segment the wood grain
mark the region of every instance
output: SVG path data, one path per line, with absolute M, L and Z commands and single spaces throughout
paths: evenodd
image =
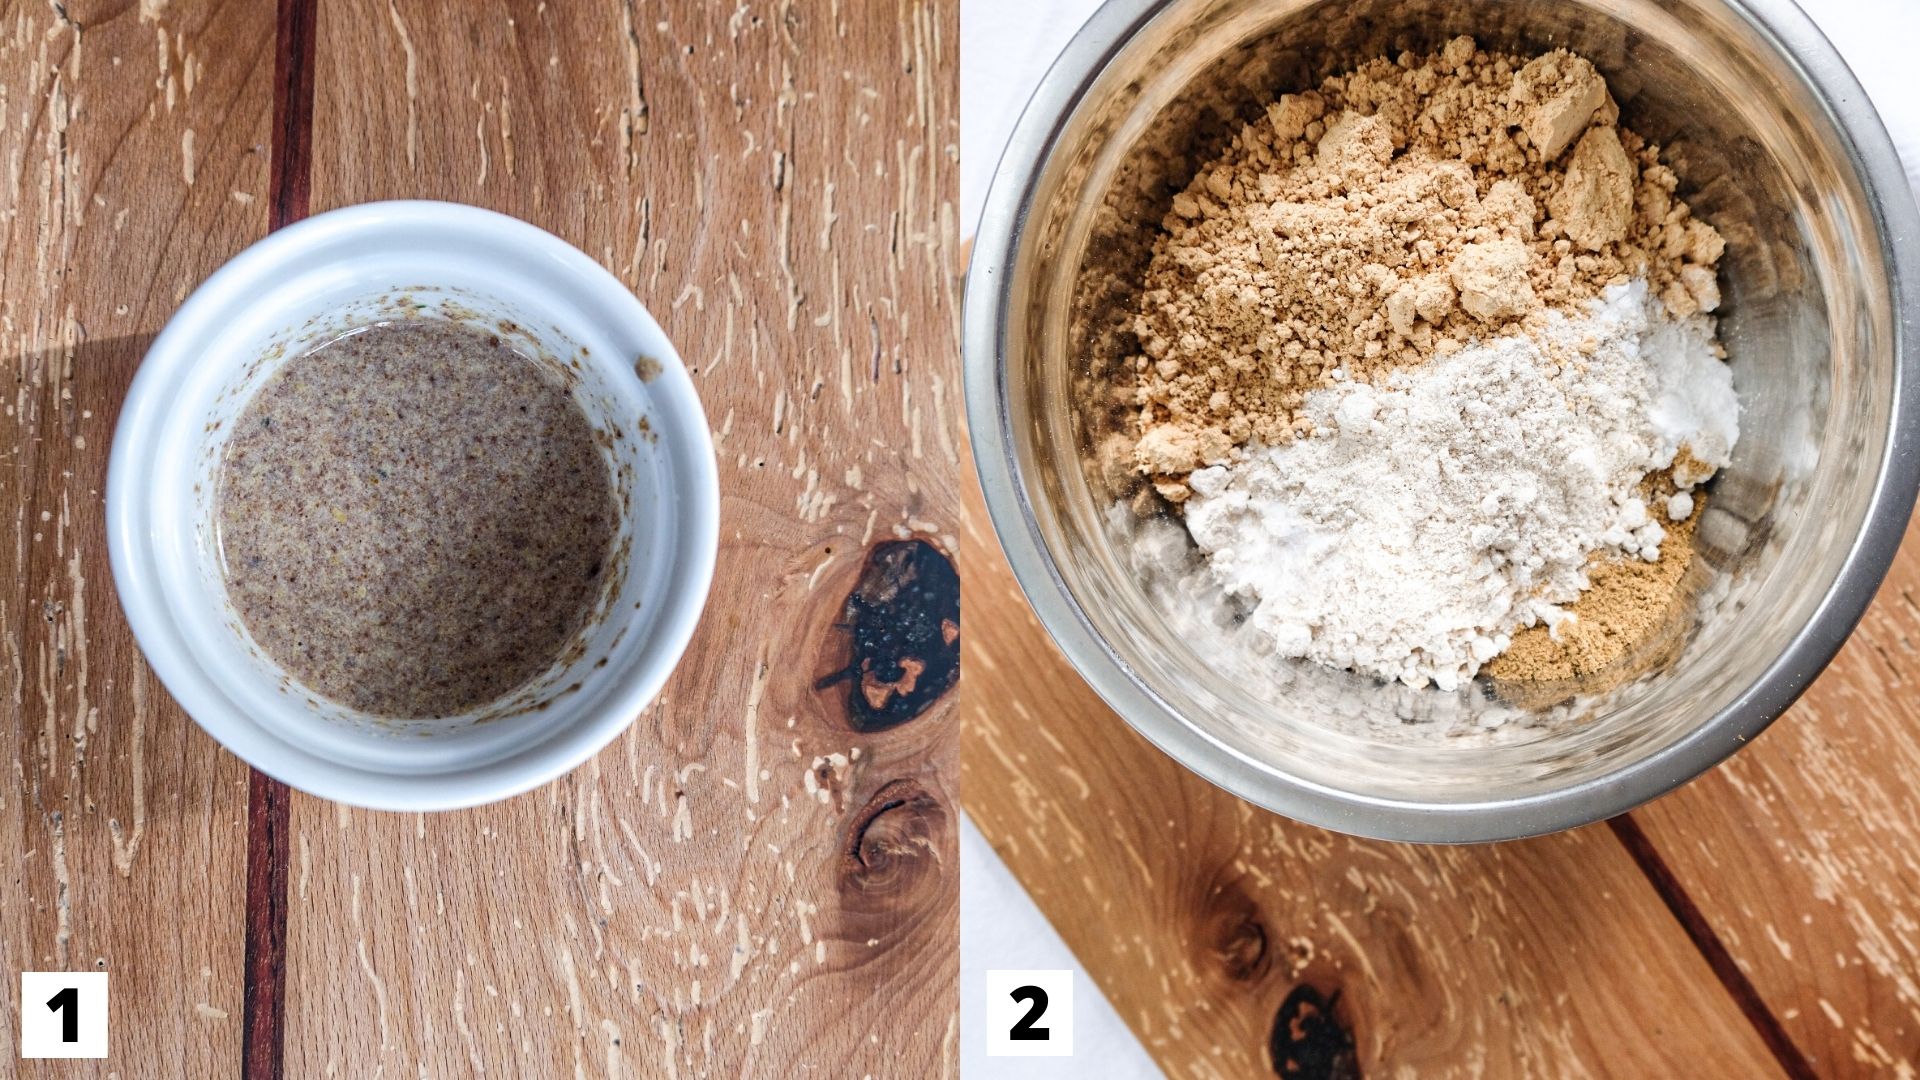
M 1276 1060 L 1291 1057 L 1302 1076 L 1669 1076 L 1711 1061 L 1716 1076 L 1781 1076 L 1780 1066 L 1606 826 L 1509 844 L 1446 848 L 1366 842 L 1298 824 L 1254 808 L 1203 781 L 1151 747 L 1099 701 L 1048 642 L 1020 596 L 976 501 L 968 535 L 968 636 L 961 781 L 967 810 L 1162 1067 L 1175 1078 L 1273 1075 Z
M 518 214 L 581 246 L 628 282 L 664 325 L 693 370 L 716 436 L 724 499 L 719 570 L 702 630 L 663 699 L 623 738 L 570 778 L 493 808 L 426 818 L 368 814 L 295 798 L 286 1059 L 294 1075 L 344 1074 L 945 1075 L 956 1052 L 955 718 L 951 692 L 896 727 L 856 731 L 847 695 L 909 693 L 910 672 L 881 666 L 867 679 L 827 679 L 857 658 L 855 627 L 871 613 L 848 597 L 887 600 L 888 545 L 916 537 L 951 553 L 958 514 L 952 192 L 955 184 L 955 13 L 951 3 L 420 3 L 409 0 L 326 0 L 318 14 L 313 209 L 394 196 L 455 199 Z
M 1914 1077 L 1920 1070 L 1920 745 L 1920 524 L 1911 523 L 1892 571 L 1856 633 L 1806 697 L 1754 743 L 1707 777 L 1635 815 L 1782 1024 L 1821 1075 Z
M 1678 1063 L 1730 1034 L 1690 1019 L 1727 994 L 1790 1075 L 1913 1077 L 1920 1068 L 1920 697 L 1913 686 L 1920 655 L 1920 522 L 1916 522 L 1859 630 L 1805 697 L 1754 744 L 1699 780 L 1613 824 L 1613 832 L 1647 881 L 1639 884 L 1596 829 L 1482 851 L 1449 889 L 1513 893 L 1504 863 L 1522 849 L 1539 862 L 1532 890 L 1631 898 L 1642 928 L 1623 920 L 1589 953 L 1555 949 L 1546 974 L 1580 1029 L 1590 1011 L 1690 1018 L 1647 1034 Z M 1339 904 L 1338 883 L 1297 896 L 1303 849 L 1337 872 L 1338 856 L 1362 867 L 1391 856 L 1410 896 L 1438 903 L 1432 869 L 1408 869 L 1404 860 L 1455 862 L 1462 853 L 1425 853 L 1340 838 L 1252 811 L 1173 767 L 1092 697 L 1043 641 L 998 559 L 970 562 L 970 684 L 963 739 L 963 783 L 969 810 L 1101 982 L 1171 1073 L 1205 1075 L 1223 1058 L 1248 1067 L 1260 1060 L 1261 1012 L 1236 991 L 1224 998 L 1207 966 L 1273 939 L 1272 925 L 1316 924 L 1316 906 Z M 1435 1052 L 1394 1042 L 1409 1026 L 1398 1005 L 1378 1018 L 1393 1033 L 1370 1051 L 1351 989 L 1343 999 L 1359 1022 L 1358 1060 L 1382 1068 L 1414 1063 L 1421 1073 L 1504 1064 L 1526 1073 L 1524 1046 Z M 1209 886 L 1170 896 L 1163 878 L 1215 882 L 1223 867 L 1259 882 L 1251 908 L 1268 913 L 1224 951 L 1214 942 L 1241 902 Z M 1420 970 L 1456 962 L 1394 947 L 1365 931 L 1335 947 L 1348 968 L 1368 953 Z M 1204 1034 L 1171 1035 L 1155 1004 L 1170 986 L 1210 1019 Z M 1539 898 L 1513 895 L 1524 920 L 1507 933 L 1535 933 Z M 1116 943 L 1095 928 L 1118 924 L 1169 928 Z M 1629 1059 L 1603 1054 L 1569 1059 L 1604 1075 Z M 1130 806 L 1143 774 L 1153 776 L 1154 802 Z M 1713 970 L 1685 961 L 1676 925 Z M 1667 924 L 1645 899 L 1649 884 L 1678 921 Z M 1668 974 L 1650 979 L 1651 951 L 1667 955 Z M 968 541 L 997 554 L 990 536 L 969 532 Z M 1276 903 L 1268 879 L 1290 883 Z M 1505 991 L 1513 970 L 1489 976 Z M 1577 844 L 1578 858 L 1546 853 Z M 1064 837 L 1070 866 L 1055 864 Z M 1447 983 L 1471 981 L 1457 969 Z
M 147 670 L 120 615 L 107 564 L 102 492 L 113 424 L 128 382 L 148 342 L 193 284 L 266 230 L 267 133 L 274 26 L 271 9 L 256 5 L 178 0 L 170 4 L 0 3 L 0 426 L 0 781 L 0 829 L 9 862 L 0 910 L 0 1062 L 16 1063 L 19 970 L 107 970 L 112 975 L 109 1061 L 19 1063 L 32 1075 L 231 1075 L 240 1064 L 242 831 L 248 773 L 186 719 Z

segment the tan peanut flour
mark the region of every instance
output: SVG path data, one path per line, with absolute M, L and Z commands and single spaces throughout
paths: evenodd
M 1545 307 L 1567 307 L 1639 275 L 1678 317 L 1718 305 L 1715 267 L 1724 247 L 1721 236 L 1672 196 L 1677 182 L 1652 145 L 1616 125 L 1617 109 L 1592 64 L 1561 50 L 1532 60 L 1483 52 L 1463 36 L 1432 56 L 1374 60 L 1307 93 L 1283 95 L 1175 198 L 1151 262 L 1135 327 L 1143 353 L 1136 358 L 1137 467 L 1176 503 L 1185 497 L 1184 474 L 1226 460 L 1236 445 L 1284 443 L 1307 429 L 1298 407 L 1308 390 L 1333 384 L 1337 372 L 1362 382 L 1518 326 Z
M 1433 55 L 1378 59 L 1273 103 L 1175 197 L 1154 246 L 1134 322 L 1141 354 L 1133 358 L 1134 470 L 1176 506 L 1196 497 L 1188 481 L 1194 470 L 1241 461 L 1253 448 L 1284 446 L 1315 431 L 1303 403 L 1314 389 L 1367 384 L 1490 339 L 1540 332 L 1551 320 L 1580 313 L 1606 289 L 1640 279 L 1673 319 L 1683 319 L 1718 307 L 1717 267 L 1725 241 L 1673 194 L 1679 182 L 1652 145 L 1623 127 L 1605 82 L 1588 61 L 1561 50 L 1533 59 L 1478 50 L 1471 38 L 1459 37 Z M 1520 629 L 1486 672 L 1508 680 L 1560 679 L 1597 672 L 1628 654 L 1664 621 L 1690 560 L 1699 504 L 1690 503 L 1668 523 L 1658 557 L 1594 554 L 1588 589 L 1563 609 L 1574 617 Z M 1672 473 L 1661 471 L 1642 485 L 1660 503 L 1676 490 Z M 1692 470 L 1697 462 L 1683 451 L 1671 471 Z M 1681 478 L 1686 489 L 1712 473 L 1708 468 Z

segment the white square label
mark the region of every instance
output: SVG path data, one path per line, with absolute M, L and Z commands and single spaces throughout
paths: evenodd
M 1067 1057 L 1073 1054 L 1073 972 L 1069 970 L 1022 970 L 990 969 L 985 972 L 987 997 L 986 1020 L 989 1056 L 1016 1057 Z
M 105 1058 L 108 1053 L 108 974 L 104 972 L 55 972 L 23 972 L 21 976 L 20 1057 L 28 1059 L 51 1058 Z

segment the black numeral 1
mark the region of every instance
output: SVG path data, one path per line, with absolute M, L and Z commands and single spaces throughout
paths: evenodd
M 62 1025 L 62 1041 L 68 1043 L 79 1042 L 78 1007 L 79 998 L 77 988 L 69 986 L 59 991 L 46 1002 L 48 1009 L 60 1014 Z
M 1048 1027 L 1035 1027 L 1035 1022 L 1043 1016 L 1047 1008 L 1048 998 L 1046 992 L 1038 986 L 1026 985 L 1011 991 L 1010 996 L 1014 1001 L 1030 1003 L 1027 1012 L 1010 1030 L 1009 1036 L 1010 1040 L 1047 1041 L 1051 1035 Z

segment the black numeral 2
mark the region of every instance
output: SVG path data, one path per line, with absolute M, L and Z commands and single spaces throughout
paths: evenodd
M 46 1004 L 49 1010 L 60 1014 L 62 1023 L 62 1041 L 68 1043 L 79 1042 L 78 1008 L 79 1000 L 77 988 L 69 986 L 56 993 Z
M 1030 1003 L 1027 1012 L 1010 1030 L 1009 1036 L 1010 1040 L 1045 1041 L 1051 1036 L 1048 1027 L 1035 1027 L 1035 1022 L 1043 1016 L 1047 1008 L 1048 998 L 1046 992 L 1038 986 L 1026 985 L 1011 991 L 1010 996 L 1014 1001 Z

